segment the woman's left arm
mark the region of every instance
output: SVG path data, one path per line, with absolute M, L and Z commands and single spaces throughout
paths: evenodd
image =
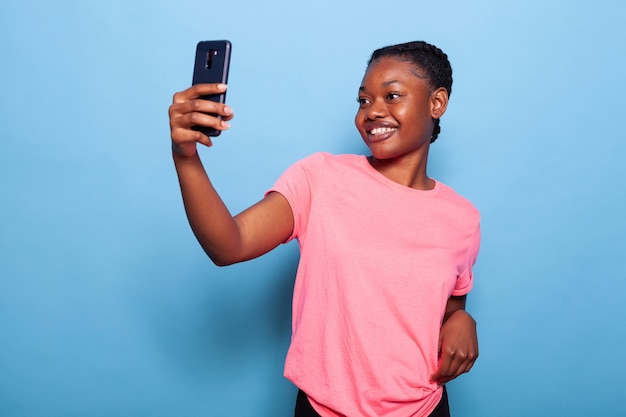
M 447 303 L 443 323 L 440 331 L 439 342 L 439 368 L 431 377 L 431 381 L 442 385 L 470 370 L 478 357 L 478 344 L 476 326 L 475 320 L 465 311 L 466 295 L 461 296 L 451 296 Z

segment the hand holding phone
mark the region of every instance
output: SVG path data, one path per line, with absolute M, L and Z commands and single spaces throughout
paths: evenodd
M 231 51 L 231 43 L 227 40 L 215 40 L 211 41 L 202 41 L 197 44 L 192 85 L 201 84 L 227 84 L 228 79 Z M 226 93 L 225 91 L 219 94 L 208 95 L 199 97 L 202 99 L 210 100 L 218 103 L 225 104 Z M 206 136 L 219 136 L 221 131 L 213 128 L 200 126 L 194 126 L 193 129 L 203 132 Z M 216 117 L 220 117 L 219 115 L 211 114 Z

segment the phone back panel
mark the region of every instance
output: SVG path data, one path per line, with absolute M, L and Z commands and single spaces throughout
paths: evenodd
M 214 40 L 212 41 L 202 41 L 197 44 L 192 84 L 209 83 L 221 83 L 226 84 L 228 80 L 231 50 L 231 43 L 226 40 Z M 225 103 L 226 93 L 204 96 L 201 98 L 221 103 Z M 198 129 L 210 136 L 218 136 L 220 131 L 210 128 L 198 127 Z
M 220 41 L 203 41 L 198 43 L 196 51 L 196 56 L 192 84 L 207 83 L 222 83 L 226 84 L 228 80 L 228 71 L 230 60 L 231 42 L 224 40 Z

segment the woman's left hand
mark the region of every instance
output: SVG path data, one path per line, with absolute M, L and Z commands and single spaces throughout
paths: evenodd
M 435 382 L 442 385 L 470 370 L 478 357 L 478 344 L 475 320 L 465 310 L 455 310 L 447 319 L 441 327 L 439 339 L 439 368 L 431 377 L 431 382 Z

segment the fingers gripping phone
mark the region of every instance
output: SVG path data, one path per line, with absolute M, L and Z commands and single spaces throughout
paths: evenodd
M 212 41 L 202 41 L 197 44 L 195 61 L 192 84 L 209 83 L 220 83 L 227 84 L 228 78 L 231 50 L 231 43 L 226 40 L 214 40 Z M 196 126 L 192 129 L 200 131 L 209 136 L 219 136 L 222 131 L 208 127 L 200 126 Z M 226 93 L 203 96 L 200 98 L 208 100 L 220 103 L 225 103 Z

